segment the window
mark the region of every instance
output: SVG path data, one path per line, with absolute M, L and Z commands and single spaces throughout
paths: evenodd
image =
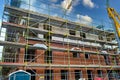
M 25 19 L 21 19 L 19 24 L 22 25 L 26 25 L 27 27 L 27 21 Z
M 109 57 L 110 56 L 104 55 L 104 57 L 106 65 L 109 65 L 110 64 Z
M 80 32 L 80 37 L 85 38 L 86 38 L 86 34 L 82 32 Z
M 107 41 L 111 41 L 111 38 L 109 37 L 107 37 Z
M 18 21 L 19 18 L 17 17 L 15 17 L 19 15 L 11 14 L 15 16 L 11 16 L 9 18 L 9 22 L 12 23 L 18 24 L 19 19 Z
M 87 70 L 88 78 L 87 80 L 93 80 L 93 79 L 92 71 L 91 70 Z
M 45 58 L 45 63 L 52 63 L 52 51 L 46 51 L 45 53 L 45 57 L 44 60 Z
M 98 36 L 99 40 L 103 40 L 103 36 Z
M 53 31 L 52 30 L 52 26 L 47 24 L 44 24 L 43 26 L 45 30 Z
M 46 40 L 52 40 L 52 36 L 47 34 L 45 34 L 44 37 Z
M 61 80 L 68 80 L 68 71 L 66 70 L 61 70 Z
M 107 70 L 108 78 L 108 80 L 113 80 L 114 74 L 113 76 L 113 71 L 111 70 Z
M 69 34 L 72 35 L 76 35 L 75 31 L 73 30 L 69 30 Z
M 80 53 L 74 52 L 73 53 L 73 58 L 79 58 L 80 57 Z
M 88 59 L 89 59 L 90 54 L 85 54 L 85 58 Z
M 25 70 L 31 74 L 31 80 L 37 80 L 35 79 L 36 75 L 36 70 Z
M 12 42 L 18 42 L 19 40 L 19 31 L 17 31 L 13 29 L 14 30 L 9 29 L 6 31 L 6 35 L 4 36 L 6 36 L 6 40 Z M 5 33 L 4 31 L 3 33 Z M 3 31 L 3 30 L 2 29 L 2 31 Z
M 102 71 L 103 70 L 97 70 L 98 76 L 99 77 L 103 77 L 103 75 L 101 74 L 103 74 Z
M 75 80 L 80 80 L 78 79 L 82 78 L 82 72 L 79 70 L 75 70 Z
M 24 58 L 25 62 L 28 61 L 33 61 L 33 60 L 35 57 L 35 49 L 26 49 L 25 52 L 25 60 Z
M 117 79 L 119 80 L 120 78 L 120 70 L 114 70 L 113 72 L 113 76 Z
M 45 70 L 45 80 L 53 80 L 53 70 Z
M 112 59 L 115 65 L 118 65 L 118 61 L 114 55 L 112 58 Z

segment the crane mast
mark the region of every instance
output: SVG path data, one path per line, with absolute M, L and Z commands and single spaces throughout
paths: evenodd
M 107 11 L 110 19 L 112 20 L 115 27 L 114 28 L 115 33 L 117 34 L 116 37 L 118 43 L 119 51 L 120 49 L 120 17 L 118 13 L 116 12 L 114 8 L 109 7 L 109 5 L 108 0 L 107 1 Z

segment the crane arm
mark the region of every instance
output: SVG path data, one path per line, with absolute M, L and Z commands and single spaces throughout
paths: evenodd
M 116 39 L 118 42 L 118 47 L 120 52 L 120 16 L 115 10 L 115 9 L 110 7 L 109 4 L 109 0 L 107 0 L 107 5 L 106 3 L 107 7 L 107 10 L 109 17 L 113 22 L 114 26 L 114 30 L 116 34 Z
M 112 19 L 113 20 L 117 33 L 117 34 L 120 39 L 120 17 L 118 13 L 114 10 L 114 8 L 107 7 L 108 14 L 111 20 Z

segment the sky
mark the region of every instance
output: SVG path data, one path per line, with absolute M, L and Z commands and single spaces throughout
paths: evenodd
M 31 10 L 32 10 L 45 14 L 49 14 L 56 17 L 60 17 L 71 20 L 72 21 L 78 22 L 89 25 L 91 26 L 92 24 L 93 26 L 104 25 L 109 29 L 109 26 L 112 26 L 108 23 L 110 23 L 110 20 L 107 13 L 106 6 L 106 0 L 32 0 L 30 2 L 32 6 L 31 5 Z M 120 0 L 109 0 L 109 2 L 110 6 L 114 8 L 117 12 L 120 12 L 119 7 L 120 9 Z M 0 0 L 0 23 L 1 21 L 3 8 L 4 6 L 4 0 Z M 26 8 L 27 10 L 28 6 L 29 5 L 25 5 L 29 3 L 29 0 L 22 0 L 23 4 L 22 6 L 21 4 L 21 8 Z M 69 3 L 72 1 L 72 5 L 68 8 L 70 9 L 66 9 L 67 6 L 69 6 Z M 50 13 L 47 11 L 49 11 L 48 6 L 45 5 L 50 5 Z M 65 18 L 65 13 L 68 16 L 66 17 Z
M 0 0 L 0 23 L 1 23 L 3 11 L 4 5 L 4 0 Z
M 45 11 L 48 10 L 48 8 L 43 4 L 45 3 L 43 2 L 45 1 L 46 5 L 47 3 L 51 5 L 55 6 L 55 8 L 53 7 L 51 7 L 51 15 L 54 16 L 58 16 L 63 18 L 64 12 L 64 10 L 66 10 L 66 14 L 71 17 L 65 17 L 68 19 L 72 21 L 78 22 L 89 25 L 91 26 L 91 25 L 95 26 L 102 25 L 106 25 L 104 26 L 108 29 L 112 27 L 112 23 L 111 25 L 110 20 L 107 13 L 106 6 L 106 0 L 45 0 L 43 1 L 44 0 L 40 0 L 38 1 L 42 1 L 43 3 L 38 4 L 40 3 L 38 2 L 34 0 L 35 1 L 31 1 L 31 4 L 36 4 L 37 2 L 38 6 L 38 7 L 46 9 L 45 10 L 44 12 L 44 10 L 40 10 L 40 11 L 37 9 L 37 12 L 38 11 L 42 13 L 48 13 Z M 120 0 L 109 0 L 109 2 L 110 6 L 114 8 L 117 12 L 120 12 L 119 7 L 120 9 Z M 72 1 L 73 1 L 71 6 L 70 6 L 68 10 L 67 11 L 66 6 Z M 62 10 L 59 8 L 57 8 L 56 6 L 64 8 Z M 35 10 L 36 10 L 36 9 L 32 8 Z

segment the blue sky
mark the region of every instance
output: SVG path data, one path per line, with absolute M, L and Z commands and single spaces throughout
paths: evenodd
M 0 0 L 0 23 L 2 19 L 3 8 L 4 6 L 4 0 Z
M 91 25 L 95 25 L 95 26 L 99 25 L 103 25 L 102 24 L 106 26 L 108 28 L 110 20 L 108 17 L 106 9 L 106 0 L 73 0 L 71 7 L 67 10 L 67 15 L 71 16 L 71 18 L 69 18 L 70 20 L 80 22 L 84 24 Z M 43 1 L 43 0 L 39 0 L 39 1 L 42 1 L 42 4 L 41 2 L 40 2 L 39 3 L 38 0 L 35 0 L 31 0 L 31 4 L 34 6 L 36 6 L 36 3 L 38 8 L 36 10 L 33 6 L 31 9 L 34 9 L 36 11 L 40 11 L 42 13 L 48 14 L 47 13 L 45 9 L 44 11 L 39 8 L 44 8 L 48 10 L 46 6 L 45 5 L 45 4 L 49 4 L 55 6 L 61 7 L 65 10 L 66 10 L 65 7 L 71 0 L 45 0 Z M 60 17 L 64 15 L 63 9 L 62 11 L 60 8 L 55 8 L 57 7 L 51 9 L 51 15 L 54 16 L 58 16 Z M 116 8 L 114 9 L 118 12 L 120 12 L 119 7 L 120 9 L 120 0 L 110 0 L 110 6 L 114 8 Z M 4 3 L 4 0 L 0 0 L 0 20 L 1 20 Z M 23 1 L 27 3 L 28 3 L 29 0 L 21 0 Z M 23 6 L 23 8 L 27 7 L 28 6 Z M 53 11 L 55 12 L 52 12 Z

